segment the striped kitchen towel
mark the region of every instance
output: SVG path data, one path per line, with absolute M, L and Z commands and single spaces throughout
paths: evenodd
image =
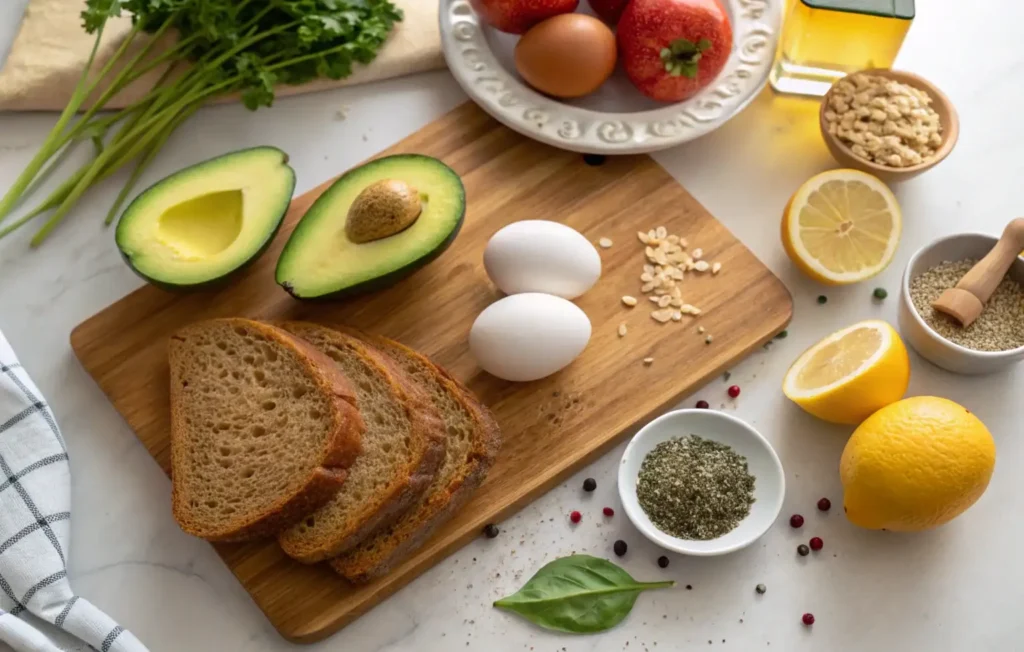
M 26 611 L 66 631 L 100 652 L 147 652 L 145 645 L 96 607 L 73 593 L 67 575 L 70 523 L 70 469 L 65 444 L 52 413 L 37 388 L 21 366 L 5 337 L 0 332 L 0 642 L 6 643 L 19 652 L 61 652 L 58 647 L 20 617 Z

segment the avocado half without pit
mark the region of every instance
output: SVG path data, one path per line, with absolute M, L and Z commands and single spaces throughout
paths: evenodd
M 149 282 L 168 289 L 191 289 L 222 281 L 260 256 L 273 239 L 289 207 L 295 184 L 295 175 L 284 152 L 274 147 L 256 147 L 226 154 L 197 164 L 174 173 L 145 190 L 129 205 L 118 222 L 115 238 L 118 247 L 130 267 Z
M 276 282 L 298 299 L 340 298 L 385 287 L 412 273 L 441 254 L 455 238 L 463 222 L 465 211 L 465 191 L 459 175 L 441 161 L 424 155 L 400 154 L 373 160 L 342 175 L 313 204 L 297 225 L 281 254 L 276 271 Z

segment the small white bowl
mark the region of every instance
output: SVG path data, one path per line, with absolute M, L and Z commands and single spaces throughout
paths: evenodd
M 697 556 L 712 556 L 730 553 L 750 545 L 766 532 L 775 521 L 782 507 L 785 491 L 785 479 L 781 462 L 769 442 L 753 428 L 742 420 L 722 412 L 706 409 L 683 409 L 667 413 L 644 426 L 628 444 L 620 463 L 618 477 L 618 490 L 627 516 L 642 534 L 661 547 L 679 553 Z M 754 501 L 749 515 L 730 532 L 715 539 L 702 541 L 676 538 L 659 530 L 651 521 L 638 502 L 636 490 L 638 473 L 645 457 L 658 444 L 676 437 L 684 437 L 692 434 L 728 445 L 747 460 L 749 472 L 755 477 Z
M 942 262 L 968 259 L 980 260 L 993 248 L 998 239 L 994 236 L 977 233 L 964 233 L 940 238 L 918 250 L 909 260 L 903 276 L 899 302 L 898 323 L 902 336 L 917 353 L 934 364 L 951 372 L 968 375 L 976 375 L 992 373 L 1024 359 L 1024 346 L 1000 352 L 976 351 L 956 344 L 944 338 L 927 325 L 914 306 L 910 294 L 910 284 L 914 278 Z M 1007 273 L 1016 281 L 1024 286 L 1024 259 L 1018 257 Z

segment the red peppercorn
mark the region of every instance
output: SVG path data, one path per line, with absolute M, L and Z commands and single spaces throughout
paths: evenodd
M 580 512 L 575 510 L 570 513 L 570 518 L 571 522 L 575 524 L 581 521 L 582 516 Z
M 818 501 L 817 506 L 820 511 L 828 511 L 831 507 L 831 501 L 827 498 L 822 498 Z
M 733 385 L 728 388 L 727 392 L 730 397 L 735 398 L 739 396 L 741 392 L 741 388 L 737 385 Z
M 710 407 L 708 402 L 705 400 L 700 400 L 696 402 L 696 406 L 695 407 L 699 409 L 707 409 Z
M 810 548 L 815 551 L 820 551 L 823 547 L 823 540 L 819 537 L 812 537 L 809 542 Z
M 815 621 L 815 617 L 810 613 L 805 613 L 802 617 L 802 621 L 804 625 L 809 626 L 813 625 Z
M 796 528 L 800 528 L 804 523 L 804 518 L 798 514 L 793 514 L 790 519 L 790 523 L 791 527 Z
M 615 516 L 614 515 L 614 510 L 610 507 L 605 507 L 604 506 L 603 511 L 604 516 L 609 517 Z

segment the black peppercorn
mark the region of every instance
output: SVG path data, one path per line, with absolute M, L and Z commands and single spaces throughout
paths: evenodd
M 800 556 L 806 556 L 809 554 L 810 550 L 808 546 L 804 544 L 800 544 L 797 548 L 797 551 Z
M 670 559 L 666 556 L 660 556 L 657 561 L 658 566 L 661 568 L 666 568 L 669 564 Z
M 817 303 L 819 304 L 823 304 L 827 303 L 828 299 L 827 296 L 823 295 L 819 295 L 817 298 Z
M 595 479 L 591 478 L 586 478 L 583 483 L 583 490 L 587 492 L 591 492 L 595 490 L 597 485 Z
M 627 551 L 627 545 L 625 541 L 621 540 L 616 540 L 613 545 L 613 550 L 616 555 L 620 557 L 624 556 Z
M 756 593 L 757 593 L 762 595 L 766 593 L 766 586 L 763 584 L 758 584 L 755 588 Z
M 499 528 L 493 523 L 488 523 L 484 528 L 483 532 L 487 538 L 496 538 L 500 532 Z

